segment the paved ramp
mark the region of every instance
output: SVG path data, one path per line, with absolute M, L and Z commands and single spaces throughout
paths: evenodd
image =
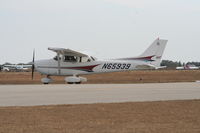
M 153 83 L 149 84 L 93 84 L 71 85 L 64 84 L 62 85 L 0 85 L 0 106 L 26 106 L 39 105 L 62 104 L 75 104 L 100 103 L 123 102 L 146 101 L 174 100 L 196 99 L 200 99 L 200 83 Z

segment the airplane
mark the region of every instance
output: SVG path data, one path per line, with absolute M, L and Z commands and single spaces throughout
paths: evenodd
M 28 71 L 32 66 L 33 65 L 25 64 L 18 65 L 16 64 L 11 64 L 7 65 L 3 65 L 3 66 L 2 70 L 7 72 L 12 71 Z
M 198 70 L 200 67 L 198 67 L 194 65 L 184 65 L 186 66 L 176 67 L 176 70 Z
M 80 77 L 80 75 L 94 74 L 101 73 L 115 72 L 126 71 L 135 70 L 154 69 L 165 68 L 165 66 L 160 66 L 162 56 L 167 43 L 167 40 L 157 38 L 150 46 L 149 46 L 147 50 L 143 52 L 140 56 L 135 57 L 123 58 L 104 60 L 99 60 L 93 57 L 83 53 L 69 49 L 61 48 L 53 48 L 49 47 L 48 50 L 50 50 L 56 53 L 55 57 L 51 59 L 41 60 L 35 61 L 35 50 L 33 51 L 32 72 L 32 78 L 33 80 L 35 70 L 42 74 L 42 75 L 46 75 L 46 77 L 41 79 L 42 84 L 48 84 L 54 81 L 52 79 L 50 76 L 69 76 L 64 79 L 66 83 L 71 84 L 79 84 L 88 80 L 84 77 Z

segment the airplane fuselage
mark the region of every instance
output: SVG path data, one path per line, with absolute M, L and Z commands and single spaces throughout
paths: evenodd
M 111 72 L 128 71 L 130 70 L 145 69 L 137 66 L 139 65 L 141 66 L 146 64 L 146 62 L 142 61 L 130 61 L 112 60 L 100 61 L 82 62 L 60 62 L 60 65 L 58 65 L 58 61 L 52 60 L 54 59 L 50 59 L 48 60 L 44 60 L 36 61 L 35 64 L 35 69 L 42 74 L 49 75 L 61 75 L 65 76 L 72 75 L 83 75 L 87 74 L 104 73 Z M 148 68 L 149 70 L 149 67 Z

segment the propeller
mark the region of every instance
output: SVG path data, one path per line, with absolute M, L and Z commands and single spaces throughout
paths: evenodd
M 35 59 L 35 49 L 33 50 L 33 54 L 32 67 L 32 81 L 34 77 L 34 71 L 35 67 L 34 63 Z

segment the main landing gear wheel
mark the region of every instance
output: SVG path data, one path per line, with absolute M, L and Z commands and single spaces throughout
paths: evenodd
M 70 77 L 66 77 L 65 80 L 66 83 L 71 84 L 81 84 L 82 82 L 86 82 L 87 80 L 87 79 L 83 77 L 71 76 Z
M 81 82 L 66 82 L 69 84 L 81 84 Z
M 48 84 L 54 81 L 48 76 L 46 78 L 42 78 L 41 81 L 43 84 Z

